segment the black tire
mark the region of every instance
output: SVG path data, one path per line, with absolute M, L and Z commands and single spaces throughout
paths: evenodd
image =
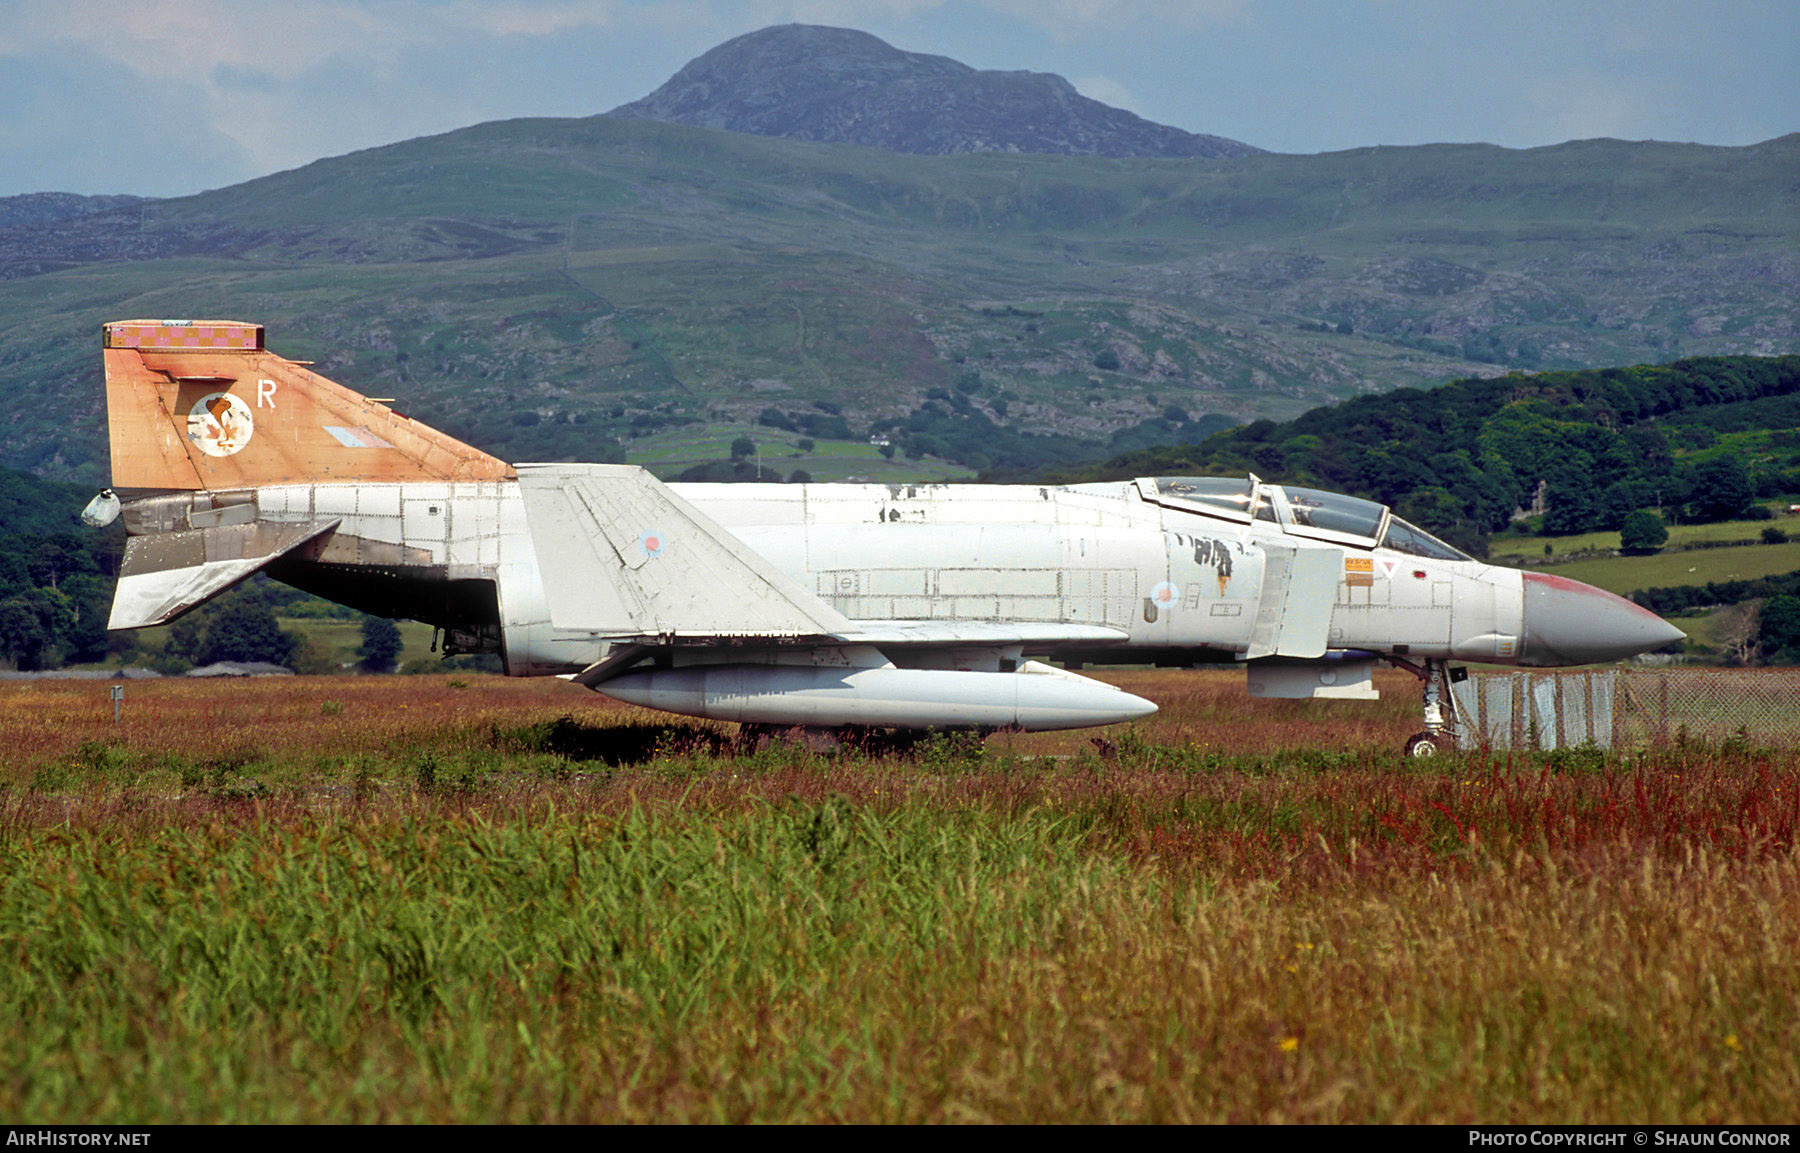
M 1450 744 L 1446 737 L 1425 732 L 1420 732 L 1409 738 L 1403 746 L 1404 755 L 1409 758 L 1417 758 L 1432 757 L 1449 750 Z

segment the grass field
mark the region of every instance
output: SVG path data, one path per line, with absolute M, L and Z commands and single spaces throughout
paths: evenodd
M 331 618 L 278 618 L 278 624 L 284 630 L 306 638 L 321 649 L 331 663 L 344 668 L 354 667 L 359 659 L 359 650 L 362 643 L 362 628 L 360 620 L 343 620 Z M 403 647 L 398 663 L 401 668 L 411 662 L 435 659 L 430 649 L 433 632 L 431 627 L 416 621 L 404 620 L 394 622 L 400 631 Z
M 1531 564 L 1542 560 L 1544 545 L 1550 544 L 1556 556 L 1615 550 L 1621 548 L 1620 533 L 1613 531 L 1550 538 L 1536 537 L 1501 538 L 1490 542 L 1490 556 L 1500 562 L 1515 565 Z M 1668 526 L 1669 540 L 1664 548 L 1671 550 L 1699 543 L 1722 541 L 1758 541 L 1763 530 L 1772 526 L 1800 536 L 1800 518 L 1780 511 L 1772 521 L 1731 521 L 1706 524 Z
M 1756 545 L 1687 551 L 1640 557 L 1605 557 L 1549 566 L 1529 566 L 1548 573 L 1583 581 L 1622 595 L 1646 588 L 1704 584 L 1715 581 L 1747 580 L 1800 570 L 1800 540 L 1777 545 Z
M 813 449 L 803 452 L 797 447 L 804 434 L 759 426 L 747 429 L 739 426 L 717 425 L 671 429 L 627 443 L 627 461 L 644 466 L 664 480 L 675 480 L 683 470 L 698 464 L 730 460 L 733 440 L 748 435 L 762 450 L 761 462 L 766 480 L 784 481 L 796 470 L 805 470 L 816 482 L 864 481 L 878 483 L 916 483 L 947 480 L 962 481 L 975 479 L 973 470 L 936 458 L 909 460 L 897 452 L 891 460 L 881 456 L 878 448 L 865 442 L 815 440 Z
M 277 617 L 277 623 L 282 630 L 299 636 L 312 645 L 318 655 L 332 667 L 349 671 L 357 665 L 362 638 L 360 619 Z M 414 661 L 434 662 L 438 656 L 431 651 L 433 628 L 417 621 L 400 620 L 394 622 L 400 631 L 403 648 L 397 664 L 402 668 Z M 135 634 L 140 649 L 122 658 L 111 658 L 116 665 L 137 666 L 146 664 L 144 654 L 162 652 L 170 629 L 164 626 L 141 630 Z
M 906 757 L 775 748 L 735 757 L 730 730 L 612 705 L 569 684 L 472 676 L 131 683 L 116 727 L 103 683 L 0 684 L 0 1006 L 0 1115 L 42 1122 L 1137 1121 L 1789 1123 L 1800 1086 L 1800 1006 L 1792 961 L 1800 942 L 1800 767 L 1793 756 L 1739 747 L 1403 762 L 1394 751 L 1416 718 L 1411 682 L 1383 676 L 1377 704 L 1249 701 L 1230 673 L 1132 672 L 1107 677 L 1164 705 L 1146 724 L 1111 731 L 926 741 Z

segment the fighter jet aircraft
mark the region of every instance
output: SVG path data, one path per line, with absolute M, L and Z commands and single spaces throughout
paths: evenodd
M 256 572 L 371 614 L 417 619 L 443 631 L 446 653 L 497 653 L 509 675 L 561 675 L 623 702 L 755 727 L 1057 729 L 1111 724 L 1153 713 L 1155 704 L 1073 671 L 1085 663 L 1244 664 L 1252 696 L 1373 698 L 1370 668 L 1384 661 L 1413 671 L 1424 685 L 1423 727 L 1407 748 L 1428 755 L 1450 741 L 1450 661 L 1546 667 L 1613 661 L 1679 640 L 1680 631 L 1632 603 L 1577 581 L 1497 567 L 1469 557 L 1369 500 L 1244 477 L 1163 477 L 1058 487 L 933 484 L 664 484 L 636 466 L 504 463 L 266 350 L 261 325 L 225 321 L 135 320 L 103 326 L 113 485 L 88 507 L 90 524 L 123 515 L 128 537 L 109 628 L 163 625 Z

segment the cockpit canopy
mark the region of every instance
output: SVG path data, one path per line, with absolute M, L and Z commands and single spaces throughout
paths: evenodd
M 1472 560 L 1465 554 L 1395 515 L 1383 504 L 1324 490 L 1260 483 L 1253 478 L 1161 477 L 1137 481 L 1144 495 L 1164 505 L 1244 523 L 1254 519 L 1281 525 L 1288 534 L 1365 547 L 1382 547 L 1409 554 L 1439 560 Z

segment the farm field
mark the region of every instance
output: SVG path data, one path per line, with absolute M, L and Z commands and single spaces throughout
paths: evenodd
M 1617 556 L 1574 561 L 1550 566 L 1525 563 L 1522 567 L 1579 580 L 1621 595 L 1648 588 L 1704 584 L 1715 581 L 1748 580 L 1800 570 L 1800 540 L 1782 544 L 1716 548 L 1636 557 Z
M 974 471 L 938 458 L 909 459 L 897 452 L 892 460 L 881 456 L 878 448 L 865 442 L 815 440 L 814 449 L 803 453 L 797 446 L 803 434 L 757 426 L 716 425 L 679 427 L 627 442 L 627 461 L 648 468 L 663 481 L 676 480 L 682 471 L 695 465 L 729 460 L 733 440 L 746 435 L 761 446 L 764 480 L 783 481 L 796 470 L 804 470 L 818 483 L 854 480 L 878 483 L 918 483 L 944 481 L 973 481 Z
M 277 621 L 281 629 L 297 634 L 313 642 L 332 664 L 346 668 L 354 667 L 359 658 L 359 652 L 362 642 L 362 626 L 360 620 L 278 617 Z M 403 648 L 397 663 L 401 668 L 413 661 L 437 659 L 431 651 L 433 628 L 415 620 L 394 621 L 400 632 Z
M 279 627 L 312 643 L 319 657 L 335 669 L 353 669 L 357 664 L 362 639 L 361 620 L 330 617 L 282 617 L 276 618 Z M 431 650 L 433 631 L 431 626 L 412 620 L 394 621 L 400 632 L 403 648 L 397 663 L 402 668 L 414 661 L 434 662 L 439 658 Z M 168 640 L 169 625 L 142 629 L 136 633 L 140 651 L 122 658 L 123 667 L 144 665 L 143 653 L 162 653 Z
M 131 682 L 116 726 L 103 682 L 0 683 L 0 939 L 10 978 L 0 989 L 0 1113 L 41 1122 L 1138 1121 L 1788 1123 L 1799 1090 L 1800 768 L 1793 753 L 1692 743 L 1652 751 L 1401 760 L 1418 702 L 1409 677 L 1379 676 L 1380 703 L 1250 701 L 1232 672 L 1135 671 L 1100 674 L 1164 705 L 1141 725 L 1059 734 L 927 739 L 905 756 L 850 749 L 819 755 L 781 744 L 737 756 L 731 730 L 618 706 L 565 683 L 469 675 Z
M 1558 556 L 1597 551 L 1617 550 L 1621 547 L 1620 534 L 1614 531 L 1580 534 L 1563 537 L 1520 537 L 1497 539 L 1490 542 L 1490 557 L 1498 562 L 1513 565 L 1528 565 L 1542 560 L 1544 546 L 1547 542 Z M 1800 533 L 1800 518 L 1787 513 L 1783 505 L 1777 508 L 1774 520 L 1756 521 L 1732 521 L 1704 524 L 1668 526 L 1669 539 L 1665 551 L 1701 543 L 1721 541 L 1758 541 L 1764 528 L 1775 527 L 1792 534 Z

